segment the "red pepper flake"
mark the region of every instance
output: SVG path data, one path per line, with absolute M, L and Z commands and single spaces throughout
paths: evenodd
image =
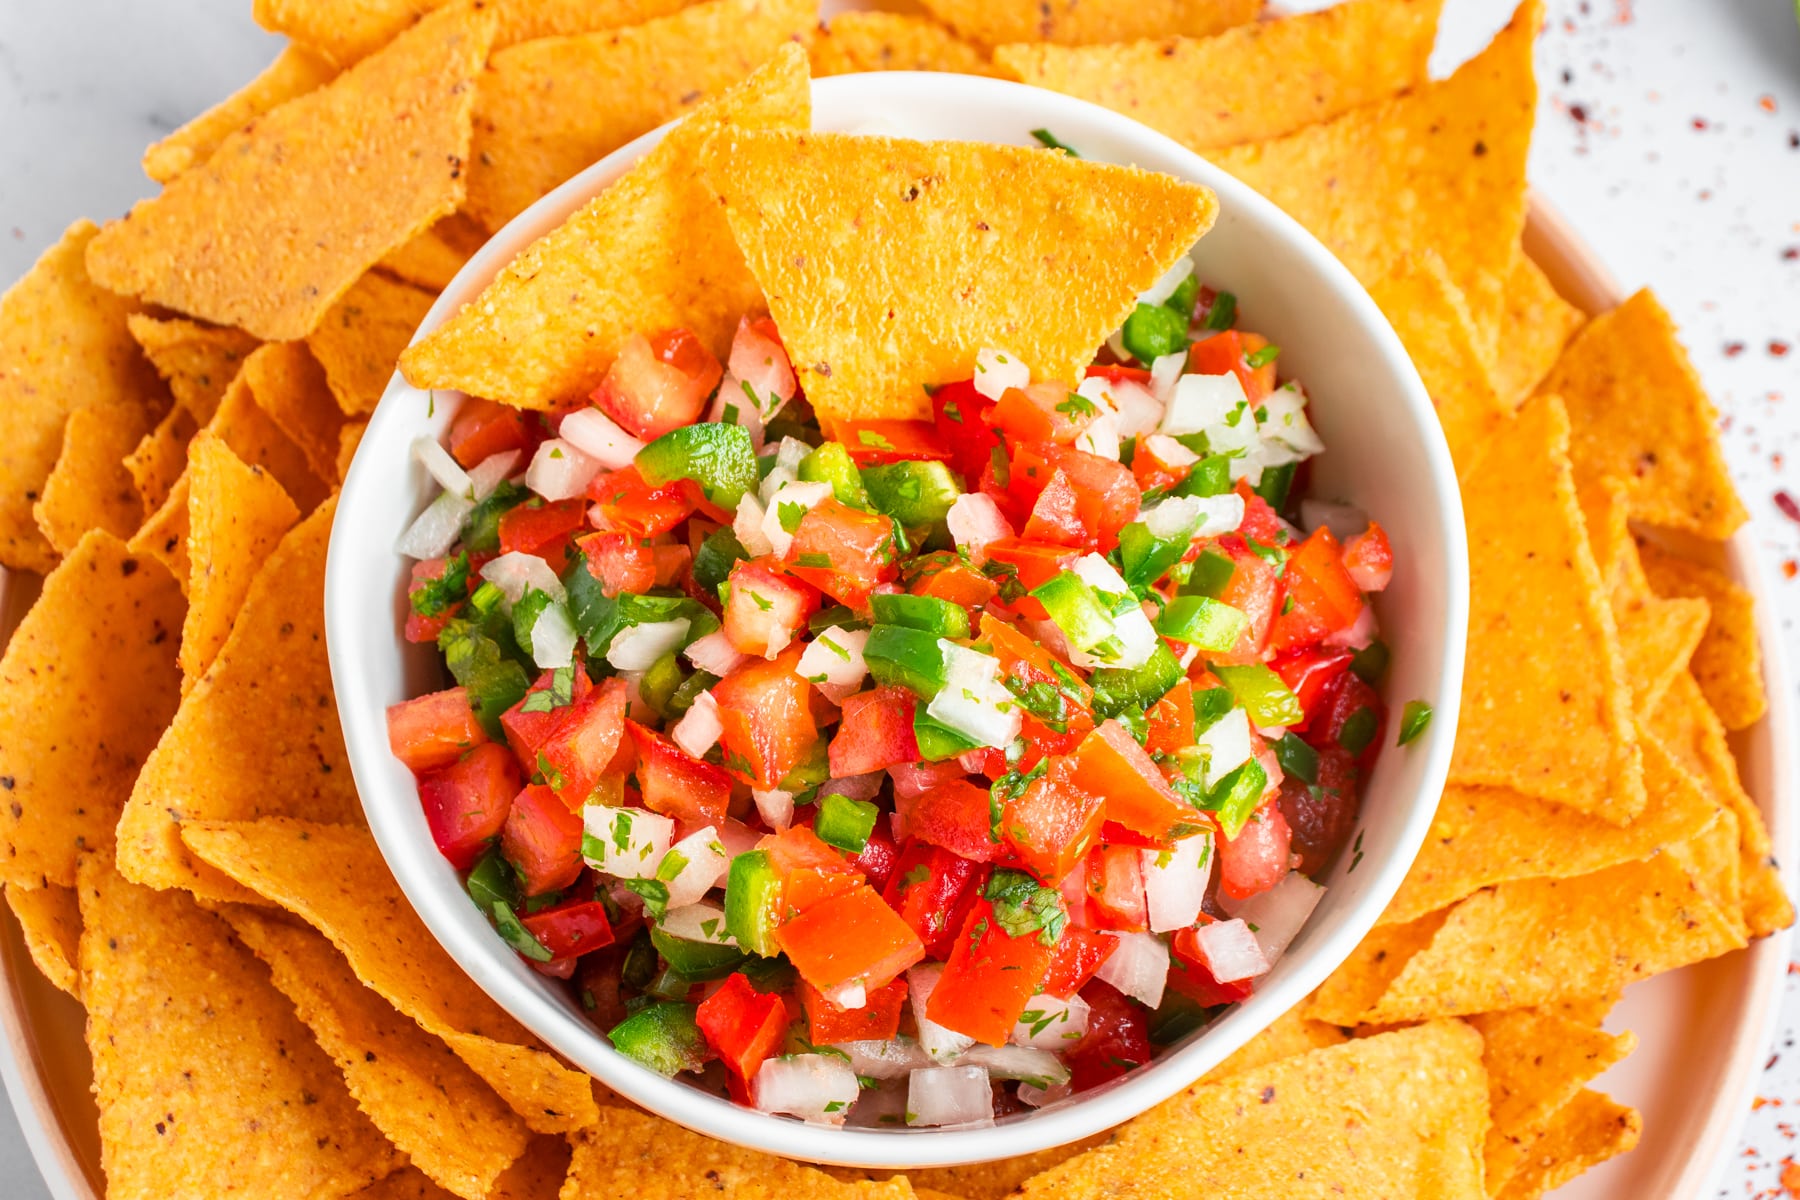
M 1779 340 L 1771 340 L 1768 345 L 1768 351 L 1771 356 L 1779 358 L 1787 355 L 1791 347 L 1787 342 Z
M 1800 575 L 1800 563 L 1792 559 L 1787 559 L 1782 564 L 1782 570 L 1785 579 L 1793 579 Z
M 1710 127 L 1707 119 L 1700 117 L 1696 117 L 1692 119 L 1692 128 L 1697 131 L 1705 131 Z
M 1732 341 L 1725 344 L 1722 351 L 1727 358 L 1733 358 L 1742 354 L 1745 349 L 1745 344 L 1740 341 Z
M 1800 246 L 1791 246 L 1783 249 L 1781 256 L 1784 261 L 1795 261 L 1800 260 Z
M 1773 113 L 1777 111 L 1777 104 L 1774 96 L 1770 94 L 1763 94 L 1758 99 L 1758 105 L 1764 112 Z
M 1790 1197 L 1800 1200 L 1800 1163 L 1796 1163 L 1792 1158 L 1783 1159 L 1780 1179 L 1780 1183 Z
M 1790 520 L 1800 523 L 1800 502 L 1796 502 L 1793 496 L 1785 490 L 1777 490 L 1773 496 L 1774 503 L 1779 511 Z M 1794 964 L 1790 964 L 1789 974 L 1800 974 L 1800 969 Z

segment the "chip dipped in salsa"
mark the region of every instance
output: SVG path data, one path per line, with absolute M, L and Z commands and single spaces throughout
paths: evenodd
M 1382 528 L 1345 504 L 1302 501 L 1307 459 L 1322 451 L 1300 381 L 1282 378 L 1278 347 L 1239 324 L 1233 295 L 1202 286 L 1185 257 L 1141 301 L 1073 391 L 999 348 L 981 352 L 974 375 L 933 389 L 930 420 L 819 421 L 805 400 L 772 319 L 746 314 L 723 363 L 681 328 L 633 335 L 585 407 L 549 415 L 465 400 L 442 443 L 423 437 L 413 452 L 444 489 L 402 539 L 413 565 L 405 638 L 438 646 L 455 686 L 393 706 L 387 718 L 393 752 L 413 770 L 431 834 L 499 935 L 541 973 L 565 981 L 622 1054 L 765 1111 L 831 1124 L 951 1126 L 1045 1105 L 1127 1073 L 1256 988 L 1310 914 L 1358 816 L 1358 787 L 1380 745 L 1387 712 L 1376 688 L 1386 656 L 1367 597 L 1387 586 L 1394 560 Z M 1429 710 L 1409 705 L 1400 741 L 1421 729 Z

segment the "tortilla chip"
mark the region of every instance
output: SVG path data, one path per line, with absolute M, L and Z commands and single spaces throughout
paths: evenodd
M 1497 342 L 1494 371 L 1501 398 L 1515 410 L 1540 384 L 1558 360 L 1567 342 L 1587 321 L 1586 314 L 1561 298 L 1538 265 L 1522 252 L 1516 256 L 1505 283 L 1503 298 L 1505 335 Z
M 823 421 L 915 416 L 928 411 L 925 386 L 971 376 L 981 348 L 1003 348 L 1030 367 L 1034 378 L 1076 383 L 1097 347 L 1118 328 L 1146 289 L 1211 227 L 1218 205 L 1211 190 L 1164 175 L 1072 158 L 1057 151 L 965 142 L 931 142 L 834 134 L 726 130 L 708 145 L 702 157 L 746 261 L 762 286 L 802 387 Z
M 323 368 L 305 343 L 276 343 L 262 348 L 245 363 L 244 377 L 257 408 L 264 412 L 304 459 L 311 481 L 336 480 L 336 462 L 344 416 L 334 399 Z
M 384 255 L 459 206 L 463 197 L 475 76 L 485 58 L 495 22 L 491 13 L 460 0 L 419 23 L 383 50 L 321 88 L 287 103 L 225 139 L 205 168 L 177 175 L 160 195 L 135 205 L 128 218 L 108 225 L 88 247 L 88 268 L 101 285 L 214 323 L 239 327 L 267 341 L 291 340 L 309 334 L 335 300 Z
M 1785 890 L 1763 814 L 1742 786 L 1722 723 L 1707 704 L 1693 675 L 1683 672 L 1676 677 L 1649 723 L 1650 730 L 1667 744 L 1676 761 L 1702 783 L 1713 799 L 1726 805 L 1738 818 L 1740 840 L 1740 865 L 1745 921 L 1752 937 L 1761 937 L 1794 923 L 1794 909 Z
M 527 42 L 494 54 L 484 75 L 476 108 L 467 212 L 490 230 L 496 230 L 548 191 L 612 151 L 744 79 L 788 41 L 803 41 L 817 20 L 817 0 L 712 0 L 629 28 Z
M 1488 1077 L 1491 1121 L 1485 1151 L 1487 1187 L 1492 1191 L 1509 1176 L 1550 1119 L 1581 1092 L 1583 1085 L 1631 1053 L 1638 1039 L 1629 1032 L 1617 1034 L 1543 1010 L 1519 1009 L 1506 1012 L 1473 1016 L 1469 1021 L 1484 1039 L 1483 1061 Z
M 189 606 L 183 628 L 179 659 L 187 685 L 204 674 L 227 639 L 255 574 L 301 514 L 277 482 L 264 470 L 243 463 L 217 435 L 205 431 L 190 445 L 189 502 Z
M 450 284 L 466 262 L 487 240 L 487 232 L 460 213 L 447 216 L 385 256 L 379 264 L 380 268 L 402 280 L 434 292 L 440 292 Z
M 1670 847 L 1646 861 L 1624 864 L 1578 878 L 1517 880 L 1475 894 L 1454 907 L 1429 945 L 1410 959 L 1378 1002 L 1359 1017 L 1366 1023 L 1383 1024 L 1541 1005 L 1565 996 L 1589 996 L 1618 989 L 1630 982 L 1743 947 L 1734 917 L 1716 904 L 1708 882 L 1697 877 L 1696 856 L 1711 853 L 1702 843 L 1728 835 L 1736 842 L 1735 822 L 1716 821 L 1690 843 Z
M 557 1200 L 566 1176 L 571 1154 L 567 1141 L 561 1137 L 538 1135 L 532 1139 L 525 1152 L 496 1182 L 485 1200 Z M 353 1200 L 447 1200 L 452 1194 L 437 1185 L 417 1169 L 409 1167 L 355 1194 Z
M 1244 24 L 1209 38 L 1178 38 L 1096 46 L 1002 45 L 995 51 L 995 62 L 1026 83 L 1086 99 L 1143 122 L 1198 152 L 1286 136 L 1425 83 L 1442 0 L 1350 0 L 1319 11 Z
M 1560 395 L 1569 409 L 1572 430 L 1571 455 L 1582 487 L 1611 476 L 1629 487 L 1633 517 L 1655 525 L 1684 530 L 1712 540 L 1724 540 L 1748 519 L 1725 465 L 1717 434 L 1717 415 L 1665 309 L 1647 289 L 1591 323 L 1575 337 L 1538 391 Z
M 1403 924 L 1377 925 L 1302 1006 L 1306 1014 L 1315 1020 L 1344 1027 L 1355 1026 L 1379 1001 L 1412 958 L 1429 946 L 1448 916 L 1448 910 L 1438 910 Z
M 356 976 L 429 1033 L 441 1038 L 537 1132 L 562 1132 L 591 1124 L 598 1112 L 588 1076 L 564 1067 L 547 1052 L 536 1048 L 529 1034 L 482 992 L 454 962 L 415 915 L 366 829 L 269 817 L 252 821 L 187 821 L 181 835 L 203 863 L 228 875 L 246 890 L 307 920 L 346 956 Z
M 143 510 L 135 482 L 125 462 L 149 431 L 151 417 L 140 407 L 129 405 L 76 408 L 67 418 L 60 454 L 43 487 L 41 497 L 31 508 L 43 537 L 61 554 L 68 554 L 89 530 L 102 529 L 119 538 L 129 538 L 143 520 Z
M 1080 45 L 1172 36 L 1205 37 L 1256 20 L 1262 0 L 924 0 L 924 7 L 971 42 L 989 46 L 1038 41 Z
M 113 844 L 113 828 L 141 767 L 180 698 L 175 639 L 183 617 L 181 593 L 163 567 L 132 554 L 111 534 L 96 530 L 87 535 L 45 581 L 42 593 L 14 632 L 0 661 L 0 758 L 7 772 L 0 780 L 0 880 L 30 889 L 46 882 L 73 887 L 78 854 L 106 852 Z
M 154 181 L 165 184 L 187 169 L 207 162 L 225 138 L 288 101 L 318 89 L 335 77 L 338 71 L 330 62 L 299 45 L 285 46 L 270 65 L 243 88 L 148 147 L 141 162 L 145 173 Z
M 979 48 L 963 40 L 941 24 L 926 17 L 886 12 L 843 12 L 818 26 L 807 45 L 814 78 L 851 73 L 896 70 L 921 70 L 988 76 L 1000 74 Z
M 904 1177 L 887 1182 L 840 1182 L 813 1167 L 713 1140 L 643 1112 L 619 1108 L 600 1109 L 597 1122 L 573 1135 L 574 1152 L 564 1193 L 581 1197 L 635 1197 L 639 1200 L 683 1200 L 703 1194 L 726 1200 L 774 1200 L 779 1197 L 802 1196 L 814 1200 L 909 1200 L 914 1194 Z
M 807 128 L 810 98 L 804 51 L 787 46 L 746 82 L 696 111 L 628 172 L 553 231 L 526 248 L 477 298 L 401 356 L 401 368 L 415 387 L 459 390 L 523 408 L 546 409 L 585 398 L 599 385 L 623 342 L 635 332 L 680 326 L 693 331 L 717 358 L 725 359 L 740 316 L 763 306 L 761 290 L 751 276 L 696 162 L 701 147 L 723 126 Z
M 209 900 L 255 902 L 253 897 L 218 873 L 194 862 L 182 847 L 178 826 L 187 820 L 249 820 L 269 814 L 332 822 L 360 822 L 363 818 L 336 715 L 323 634 L 323 582 L 326 545 L 335 504 L 324 505 L 288 533 L 258 569 L 229 635 L 206 674 L 192 687 L 138 777 L 118 827 L 118 867 L 130 880 L 156 887 L 184 887 Z
M 1452 783 L 1512 788 L 1623 824 L 1642 811 L 1645 797 L 1627 687 L 1611 610 L 1586 535 L 1567 459 L 1568 421 L 1559 402 L 1553 397 L 1534 399 L 1494 438 L 1461 480 L 1471 562 L 1469 644 L 1459 731 L 1451 771 Z
M 1291 1009 L 1241 1047 L 1202 1078 L 1202 1082 L 1215 1082 L 1315 1050 L 1341 1044 L 1349 1038 L 1339 1027 L 1307 1015 L 1307 1007 L 1304 1003 Z
M 146 514 L 154 513 L 163 506 L 185 469 L 187 444 L 199 427 L 199 423 L 184 407 L 176 406 L 171 409 L 125 460 L 124 464 L 134 483 Z
M 93 1056 L 103 1164 L 110 1196 L 206 1196 L 337 1197 L 397 1170 L 404 1159 L 356 1108 L 334 1064 L 318 1047 L 256 958 L 234 941 L 226 925 L 182 893 L 154 891 L 124 882 L 101 854 L 82 859 L 79 893 L 84 930 L 80 944 L 81 986 L 88 1010 L 87 1043 Z
M 39 971 L 56 987 L 80 1000 L 80 985 L 77 965 L 81 920 L 75 889 L 49 884 L 32 890 L 8 884 L 5 888 L 6 901 L 19 923 L 26 947 Z
M 304 375 L 290 371 L 292 355 L 303 353 L 300 347 L 271 345 L 252 355 L 206 428 L 222 438 L 242 460 L 269 472 L 303 512 L 313 511 L 333 490 L 314 470 L 306 450 L 284 431 L 281 421 L 262 404 L 266 398 L 296 428 L 304 424 L 303 413 L 308 384 Z M 333 405 L 312 406 L 337 421 Z M 251 387 L 253 376 L 259 386 Z
M 336 477 L 340 484 L 346 479 L 363 435 L 367 427 L 367 422 L 348 422 L 340 429 L 340 440 L 336 463 Z
M 1479 1036 L 1461 1022 L 1443 1022 L 1368 1037 L 1286 1059 L 1216 1083 L 1199 1083 L 1119 1128 L 1112 1142 L 1025 1182 L 1020 1200 L 1220 1195 L 1245 1200 L 1337 1195 L 1350 1197 L 1429 1196 L 1444 1200 L 1483 1198 L 1481 1145 L 1486 1123 L 1487 1093 Z
M 1585 1171 L 1636 1147 L 1642 1131 L 1642 1118 L 1637 1111 L 1593 1090 L 1583 1090 L 1549 1121 L 1547 1131 L 1527 1151 L 1523 1162 L 1498 1190 L 1494 1200 L 1532 1200 L 1563 1185 Z
M 1692 659 L 1692 671 L 1707 700 L 1728 730 L 1744 729 L 1760 720 L 1768 708 L 1762 678 L 1753 597 L 1722 572 L 1667 552 L 1653 542 L 1639 542 L 1638 551 L 1650 586 L 1659 596 L 1705 600 L 1711 617 Z
M 820 1165 L 817 1169 L 843 1182 L 884 1181 L 903 1175 L 922 1200 L 934 1194 L 959 1197 L 963 1200 L 1003 1200 L 1012 1195 L 1022 1182 L 1108 1140 L 1109 1131 L 1067 1144 L 1030 1154 L 988 1162 L 949 1167 L 901 1171 Z
M 440 8 L 445 0 L 254 0 L 253 18 L 265 29 L 284 34 L 332 61 L 346 66 L 378 50 L 411 25 L 421 14 Z M 495 12 L 498 23 L 492 46 L 496 49 L 529 39 L 586 32 L 641 22 L 682 8 L 690 0 L 488 0 L 487 7 Z
M 1531 47 L 1542 22 L 1542 0 L 1527 0 L 1489 47 L 1447 79 L 1284 138 L 1213 152 L 1211 160 L 1268 196 L 1318 236 L 1366 286 L 1389 276 L 1406 256 L 1436 248 L 1467 300 L 1485 356 L 1494 343 L 1503 307 L 1503 288 L 1518 247 L 1525 216 L 1525 170 L 1536 100 Z
M 191 568 L 188 550 L 188 512 L 189 484 L 185 472 L 176 482 L 163 504 L 149 516 L 126 545 L 132 554 L 152 558 L 161 563 L 174 579 L 182 595 L 186 595 Z
M 243 362 L 259 344 L 257 339 L 241 330 L 209 326 L 179 318 L 159 319 L 143 314 L 131 314 L 127 326 L 179 403 L 199 425 L 209 422 Z
M 97 287 L 84 268 L 84 253 L 98 230 L 90 221 L 76 222 L 0 300 L 0 566 L 43 573 L 53 569 L 59 556 L 35 524 L 32 509 L 57 461 L 68 415 L 79 408 L 121 406 L 147 410 L 154 419 L 166 402 L 164 390 L 128 332 L 126 321 L 137 305 Z
M 300 1017 L 341 1070 L 352 1095 L 377 1127 L 430 1179 L 465 1200 L 485 1200 L 498 1177 L 523 1153 L 532 1136 L 518 1117 L 437 1038 L 426 1033 L 359 980 L 332 944 L 315 931 L 254 909 L 232 906 L 223 913 L 239 936 L 272 970 L 274 983 L 294 1004 Z
M 1626 826 L 1501 788 L 1447 786 L 1431 829 L 1400 890 L 1381 917 L 1382 923 L 1408 923 L 1500 882 L 1538 877 L 1569 878 L 1648 857 L 1663 847 L 1684 841 L 1713 819 L 1720 806 L 1653 736 L 1640 735 L 1648 803 L 1638 818 Z
M 1466 301 L 1437 252 L 1428 250 L 1402 263 L 1396 273 L 1370 286 L 1369 292 L 1395 329 L 1432 399 L 1459 473 L 1470 467 L 1505 421 L 1507 412 L 1499 397 Z
M 316 358 L 343 413 L 353 415 L 371 414 L 396 370 L 397 360 L 437 298 L 434 294 L 371 271 L 358 281 L 333 307 L 305 342 Z

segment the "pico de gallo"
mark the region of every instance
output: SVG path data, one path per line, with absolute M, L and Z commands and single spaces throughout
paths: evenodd
M 454 685 L 389 709 L 392 751 L 413 771 L 431 835 L 497 933 L 539 972 L 564 981 L 620 1053 L 759 1109 L 824 1124 L 962 1126 L 1045 1105 L 1121 1076 L 1254 991 L 1319 901 L 1318 875 L 1344 850 L 1387 715 L 1377 687 L 1387 656 L 1367 597 L 1388 585 L 1394 558 L 1382 527 L 1346 506 L 1301 500 L 1308 458 L 1322 451 L 1300 382 L 1282 379 L 1278 347 L 1238 324 L 1233 295 L 1201 286 L 1186 259 L 1145 297 L 1076 389 L 1040 379 L 1004 349 L 982 351 L 973 376 L 935 389 L 930 420 L 816 421 L 769 317 L 745 316 L 723 364 L 686 329 L 632 336 L 586 407 L 548 416 L 465 400 L 444 443 L 425 437 L 412 450 L 443 488 L 398 547 L 414 560 L 404 637 L 437 645 Z M 1409 705 L 1403 742 L 1430 714 Z

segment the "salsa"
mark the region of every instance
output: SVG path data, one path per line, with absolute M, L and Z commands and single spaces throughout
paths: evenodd
M 431 835 L 499 936 L 541 973 L 562 980 L 623 1055 L 767 1111 L 834 1125 L 966 1125 L 1057 1100 L 1121 1076 L 1253 991 L 1307 919 L 1357 820 L 1359 786 L 1380 746 L 1387 711 L 1377 688 L 1386 656 L 1367 597 L 1388 584 L 1394 557 L 1381 527 L 1347 506 L 1303 500 L 1307 460 L 1324 449 L 1276 346 L 1240 325 L 1233 296 L 1201 287 L 1186 259 L 1146 296 L 1076 389 L 1041 380 L 1004 350 L 983 351 L 973 376 L 935 389 L 930 420 L 844 420 L 820 429 L 768 317 L 745 316 L 723 364 L 684 329 L 633 336 L 586 407 L 548 418 L 471 399 L 457 412 L 446 443 L 421 438 L 413 450 L 444 489 L 401 541 L 414 563 L 404 637 L 437 645 L 454 685 L 389 709 L 391 748 L 413 772 Z M 1417 734 L 1430 710 L 1408 705 L 1403 736 Z

